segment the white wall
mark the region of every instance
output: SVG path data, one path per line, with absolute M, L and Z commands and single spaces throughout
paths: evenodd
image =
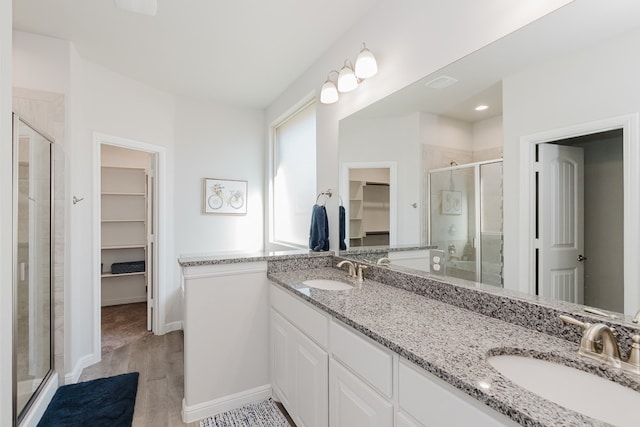
M 571 0 L 551 0 L 535 2 L 514 2 L 510 0 L 487 0 L 480 2 L 472 0 L 459 0 L 444 2 L 429 2 L 418 0 L 381 0 L 359 23 L 346 33 L 274 102 L 267 109 L 265 122 L 269 125 L 312 90 L 319 90 L 328 72 L 342 64 L 345 58 L 354 59 L 363 40 L 374 53 L 379 63 L 379 74 L 363 83 L 359 89 L 348 94 L 343 94 L 337 104 L 317 106 L 317 138 L 318 144 L 317 167 L 318 174 L 317 181 L 318 190 L 329 188 L 338 188 L 339 179 L 338 156 L 338 120 L 352 113 L 508 33 L 565 4 Z M 337 209 L 328 209 L 333 249 L 338 247 L 338 226 Z
M 395 184 L 397 201 L 392 201 L 397 208 L 397 220 L 395 226 L 397 244 L 415 244 L 420 243 L 420 209 L 411 207 L 413 203 L 421 204 L 420 190 L 421 186 L 421 148 L 419 136 L 419 125 L 420 115 L 416 113 L 408 116 L 392 118 L 345 120 L 340 123 L 340 164 L 358 162 L 397 162 L 397 180 Z M 348 186 L 344 182 L 342 198 L 347 204 L 348 196 Z
M 473 138 L 473 151 L 479 151 L 488 150 L 503 146 L 503 121 L 502 116 L 497 116 L 474 123 L 472 128 Z
M 138 150 L 119 147 L 106 144 L 101 144 L 101 166 L 106 167 L 144 168 L 145 169 L 149 167 L 149 161 L 150 155 L 146 152 Z
M 265 163 L 263 159 L 265 154 L 263 134 L 264 123 L 262 110 L 221 106 L 179 98 L 176 110 L 176 184 L 175 207 L 176 235 L 176 254 L 191 254 L 230 251 L 256 251 L 263 249 L 264 173 Z M 248 180 L 247 215 L 203 214 L 203 178 Z
M 163 147 L 166 151 L 166 196 L 165 241 L 169 249 L 161 263 L 161 274 L 168 280 L 160 295 L 165 300 L 166 316 L 160 320 L 160 331 L 167 325 L 174 328 L 182 319 L 182 300 L 180 288 L 180 271 L 176 259 L 180 253 L 190 253 L 237 250 L 257 250 L 263 247 L 264 131 L 263 111 L 213 105 L 203 102 L 180 99 L 118 74 L 80 57 L 70 42 L 18 32 L 15 43 L 14 67 L 17 78 L 14 83 L 22 87 L 64 93 L 67 99 L 67 123 L 66 142 L 68 195 L 86 199 L 77 205 L 68 205 L 69 229 L 69 266 L 65 305 L 66 373 L 77 374 L 82 365 L 91 361 L 94 341 L 93 306 L 93 249 L 93 131 Z M 202 215 L 202 180 L 205 176 L 245 180 L 249 181 L 248 212 L 246 216 Z
M 427 113 L 421 113 L 422 140 L 422 144 L 445 147 L 448 149 L 465 150 L 470 152 L 473 151 L 473 126 L 471 123 L 435 114 Z
M 67 125 L 65 147 L 69 195 L 86 199 L 77 205 L 66 205 L 69 222 L 67 287 L 65 291 L 65 372 L 76 374 L 94 351 L 93 278 L 98 272 L 94 271 L 93 248 L 93 132 L 96 131 L 166 147 L 170 157 L 173 147 L 174 101 L 173 97 L 105 69 L 80 57 L 71 43 L 61 40 L 16 31 L 14 47 L 14 85 L 26 88 L 65 93 Z M 163 292 L 166 297 L 166 323 L 181 320 L 178 272 L 174 252 L 170 250 L 164 263 L 168 277 L 174 278 Z M 167 206 L 172 206 L 173 162 L 168 162 L 168 195 Z M 173 248 L 173 212 L 169 212 L 166 240 L 169 248 Z
M 588 50 L 534 67 L 516 75 L 505 78 L 503 85 L 505 143 L 504 148 L 504 208 L 505 244 L 504 248 L 505 274 L 505 283 L 518 283 L 518 274 L 521 268 L 518 261 L 521 232 L 529 227 L 521 222 L 518 209 L 520 202 L 520 136 L 623 115 L 640 111 L 640 99 L 636 94 L 640 93 L 640 56 L 633 54 L 640 43 L 640 31 L 635 30 L 620 37 L 600 43 Z
M 63 40 L 19 31 L 15 31 L 13 35 L 13 42 L 14 46 L 13 55 L 14 70 L 13 77 L 13 86 L 58 93 L 68 94 L 69 88 L 69 42 Z
M 11 120 L 12 98 L 12 2 L 8 0 L 1 0 L 0 5 L 0 426 L 9 426 L 12 422 L 12 275 L 12 144 L 12 124 Z
M 97 327 L 93 324 L 94 298 L 93 280 L 99 273 L 94 265 L 93 242 L 98 237 L 93 235 L 94 207 L 93 192 L 94 160 L 93 131 L 164 147 L 168 160 L 173 157 L 173 149 L 175 104 L 174 97 L 118 74 L 80 57 L 71 44 L 70 53 L 70 75 L 71 89 L 69 102 L 71 121 L 68 152 L 70 159 L 68 174 L 71 181 L 70 196 L 84 197 L 85 201 L 71 207 L 70 254 L 73 264 L 70 274 L 70 321 L 68 325 L 71 338 L 70 369 L 75 369 L 77 362 L 93 352 L 94 331 Z M 167 248 L 166 259 L 160 261 L 160 276 L 168 278 L 159 293 L 165 307 L 165 319 L 159 318 L 161 332 L 168 323 L 180 320 L 180 299 L 178 273 L 173 247 L 174 225 L 173 214 L 170 208 L 173 204 L 173 161 L 166 162 L 166 210 L 164 220 L 164 240 Z

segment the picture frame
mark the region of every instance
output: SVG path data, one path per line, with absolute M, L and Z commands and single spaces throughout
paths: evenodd
M 458 191 L 452 191 L 442 190 L 442 203 L 441 210 L 442 214 L 447 215 L 462 215 L 462 192 Z
M 211 178 L 204 178 L 203 199 L 203 210 L 205 214 L 247 215 L 247 201 L 248 181 Z

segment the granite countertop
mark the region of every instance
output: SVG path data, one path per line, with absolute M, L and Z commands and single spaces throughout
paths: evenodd
M 404 290 L 367 279 L 362 285 L 347 291 L 330 291 L 310 288 L 302 284 L 303 280 L 318 278 L 334 279 L 349 282 L 344 271 L 333 268 L 319 268 L 286 272 L 270 273 L 269 278 L 280 286 L 306 300 L 405 358 L 523 425 L 532 426 L 572 426 L 579 425 L 606 426 L 606 424 L 560 406 L 513 384 L 490 366 L 486 359 L 491 355 L 506 354 L 520 354 L 558 362 L 607 377 L 640 392 L 640 381 L 636 376 L 604 369 L 593 362 L 580 358 L 577 354 L 577 345 L 568 341 L 415 294 Z
M 230 264 L 235 263 L 291 259 L 333 256 L 334 251 L 316 252 L 308 250 L 288 250 L 284 251 L 268 251 L 246 252 L 230 252 L 212 253 L 192 254 L 182 255 L 177 259 L 181 267 L 189 267 L 220 264 Z

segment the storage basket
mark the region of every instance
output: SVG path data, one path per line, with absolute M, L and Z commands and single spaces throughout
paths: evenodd
M 134 261 L 114 263 L 111 266 L 111 274 L 119 274 L 141 272 L 145 272 L 145 261 L 143 260 L 141 261 Z

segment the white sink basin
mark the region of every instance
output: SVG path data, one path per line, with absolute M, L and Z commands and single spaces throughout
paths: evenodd
M 637 412 L 640 407 L 640 393 L 598 376 L 564 365 L 523 356 L 500 355 L 489 357 L 488 362 L 505 377 L 520 386 L 544 398 L 567 408 L 604 422 L 621 427 L 637 427 L 639 424 Z
M 309 280 L 306 280 L 301 283 L 309 287 L 326 290 L 334 290 L 339 291 L 344 290 L 348 290 L 353 288 L 353 286 L 344 282 L 327 279 L 313 279 Z

